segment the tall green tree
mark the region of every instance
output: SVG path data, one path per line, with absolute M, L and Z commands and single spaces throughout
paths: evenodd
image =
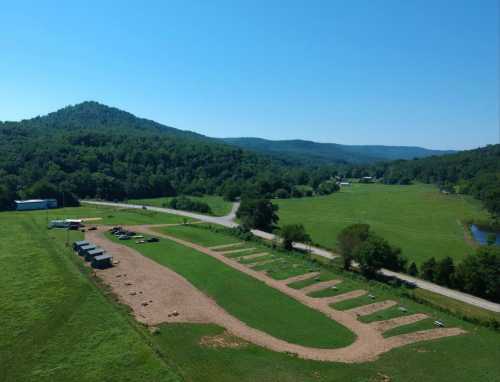
M 381 268 L 388 268 L 397 271 L 403 269 L 405 265 L 405 259 L 401 257 L 401 253 L 399 249 L 392 248 L 386 240 L 376 235 L 371 234 L 369 238 L 356 248 L 353 254 L 354 259 L 358 262 L 361 273 L 367 277 L 370 278 L 374 277 Z
M 434 279 L 434 282 L 441 285 L 451 287 L 453 282 L 455 271 L 455 266 L 452 257 L 447 257 L 436 263 Z
M 455 278 L 457 286 L 462 290 L 468 293 L 494 301 L 500 302 L 500 248 L 493 246 L 482 246 L 473 254 L 468 256 L 458 265 Z
M 273 204 L 269 199 L 254 199 L 247 198 L 243 199 L 237 212 L 237 216 L 241 221 L 245 229 L 257 229 L 269 232 L 275 228 L 275 224 L 278 222 L 279 218 L 277 214 L 278 206 Z
M 428 260 L 422 263 L 421 268 L 420 274 L 423 279 L 433 282 L 434 281 L 437 270 L 437 265 L 436 261 L 434 257 L 433 257 Z
M 280 231 L 280 235 L 282 240 L 283 247 L 287 250 L 293 249 L 293 243 L 296 242 L 305 243 L 309 243 L 311 240 L 310 236 L 307 234 L 305 229 L 302 224 L 290 224 L 282 227 Z
M 411 276 L 415 277 L 418 276 L 418 268 L 415 262 L 412 262 L 408 268 L 408 269 L 407 273 Z
M 348 270 L 351 266 L 351 264 L 354 258 L 354 253 L 358 246 L 359 246 L 370 237 L 370 226 L 366 224 L 355 224 L 347 227 L 342 230 L 337 237 L 338 249 L 343 259 L 344 269 Z

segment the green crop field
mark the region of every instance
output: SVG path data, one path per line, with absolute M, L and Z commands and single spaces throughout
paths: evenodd
M 212 211 L 212 215 L 217 216 L 224 216 L 230 213 L 232 207 L 232 203 L 225 200 L 220 196 L 209 195 L 205 195 L 201 197 L 193 196 L 187 196 L 191 199 L 208 204 Z M 158 198 L 138 199 L 131 199 L 127 202 L 133 204 L 146 205 L 160 207 L 168 207 L 168 203 L 174 198 L 171 197 L 162 197 Z
M 173 381 L 179 380 L 164 360 L 158 356 L 145 338 L 147 332 L 132 321 L 126 310 L 112 302 L 90 279 L 88 268 L 81 266 L 81 260 L 64 244 L 66 231 L 46 228 L 45 214 L 38 212 L 0 212 L 0 288 L 1 292 L 0 337 L 0 380 L 5 382 L 36 381 Z M 72 216 L 78 209 L 57 210 L 57 214 Z M 81 232 L 70 232 L 71 240 L 81 237 Z M 82 208 L 81 213 L 90 212 Z
M 487 215 L 478 202 L 468 197 L 441 194 L 435 186 L 420 184 L 408 186 L 393 186 L 378 184 L 354 184 L 333 195 L 309 198 L 277 200 L 274 202 L 279 205 L 279 224 L 302 223 L 315 243 L 334 250 L 338 233 L 346 226 L 357 223 L 368 223 L 375 232 L 385 238 L 393 245 L 401 247 L 405 256 L 418 264 L 433 256 L 438 259 L 449 256 L 459 261 L 472 250 L 470 245 L 466 242 L 464 228 L 462 222 L 468 219 L 486 219 Z

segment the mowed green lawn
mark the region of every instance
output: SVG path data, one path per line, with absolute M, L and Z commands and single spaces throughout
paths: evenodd
M 187 196 L 191 199 L 208 204 L 212 211 L 212 215 L 217 216 L 224 216 L 230 213 L 232 207 L 232 203 L 225 200 L 220 196 L 212 195 L 205 195 L 201 197 L 193 196 Z M 162 197 L 158 198 L 138 199 L 131 199 L 127 202 L 133 204 L 146 205 L 160 207 L 168 207 L 169 202 L 174 198 L 171 197 Z
M 2 212 L 0 216 L 0 289 L 1 293 L 0 312 L 0 382 L 39 381 L 173 381 L 179 380 L 165 360 L 158 356 L 146 339 L 147 332 L 134 323 L 124 308 L 111 301 L 89 278 L 89 270 L 81 266 L 81 259 L 64 245 L 66 230 L 47 230 L 45 215 L 38 212 Z M 81 237 L 81 233 L 72 231 L 70 235 L 71 241 Z M 62 215 L 69 211 L 57 210 Z
M 219 261 L 207 255 L 169 240 L 163 238 L 159 243 L 147 244 L 136 244 L 132 241 L 120 241 L 121 244 L 127 245 L 137 250 L 146 256 L 167 267 L 186 278 L 196 287 L 212 298 L 224 309 L 250 326 L 292 343 L 319 348 L 334 348 L 347 346 L 355 340 L 355 335 L 347 329 L 319 312 L 307 307 L 273 288 L 256 279 L 230 267 Z M 111 235 L 112 240 L 118 240 Z M 197 229 L 202 231 L 211 232 L 201 229 Z
M 19 220 L 29 216 L 33 216 L 45 223 L 53 219 L 70 219 L 93 218 L 99 218 L 99 220 L 91 221 L 84 223 L 89 226 L 96 224 L 111 225 L 122 225 L 159 224 L 175 224 L 182 223 L 184 220 L 191 221 L 191 219 L 164 213 L 138 209 L 112 207 L 83 204 L 79 207 L 72 207 L 47 210 L 19 212 L 12 212 L 13 216 L 17 216 Z
M 420 184 L 408 186 L 393 186 L 378 184 L 354 184 L 333 195 L 309 198 L 280 200 L 273 201 L 280 206 L 279 215 L 280 219 L 279 224 L 302 223 L 316 244 L 333 249 L 337 245 L 336 238 L 339 232 L 346 226 L 357 223 L 368 223 L 375 232 L 385 238 L 393 245 L 401 247 L 405 256 L 419 265 L 424 261 L 433 256 L 438 259 L 450 256 L 456 260 L 460 260 L 473 250 L 464 238 L 463 221 L 469 219 L 486 219 L 487 215 L 478 202 L 468 197 L 441 194 L 435 186 Z

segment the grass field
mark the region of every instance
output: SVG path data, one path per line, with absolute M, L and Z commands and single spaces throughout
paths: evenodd
M 307 307 L 252 277 L 238 271 L 207 255 L 168 240 L 161 240 L 160 242 L 149 246 L 139 245 L 129 241 L 120 243 L 128 245 L 161 264 L 173 270 L 187 279 L 195 286 L 211 297 L 224 309 L 250 326 L 292 343 L 308 346 L 324 348 L 333 348 L 346 346 L 354 341 L 355 337 L 349 330 L 316 311 Z M 196 230 L 208 236 L 218 236 L 205 229 L 186 226 L 182 228 Z M 226 240 L 222 236 L 221 243 Z
M 64 246 L 65 230 L 45 230 L 45 212 L 10 213 L 0 213 L 0 286 L 2 293 L 0 321 L 0 381 L 177 381 L 179 373 L 182 380 L 192 382 L 309 382 L 313 381 L 328 382 L 344 381 L 363 382 L 438 382 L 498 382 L 500 373 L 500 333 L 468 323 L 452 315 L 405 298 L 400 290 L 375 282 L 367 282 L 354 274 L 321 268 L 320 281 L 342 278 L 343 282 L 339 287 L 367 290 L 379 299 L 391 298 L 408 308 L 409 314 L 421 312 L 443 320 L 450 326 L 459 326 L 468 331 L 467 335 L 413 344 L 386 353 L 378 361 L 360 364 L 348 364 L 308 361 L 248 344 L 238 348 L 218 348 L 200 344 L 204 337 L 223 334 L 223 329 L 213 325 L 175 324 L 160 326 L 160 331 L 153 335 L 133 320 L 127 309 L 116 303 L 107 289 L 94 280 L 79 258 Z M 181 247 L 167 245 L 164 252 L 156 250 L 150 256 L 166 259 L 165 264 L 179 269 L 205 285 L 197 285 L 200 289 L 217 296 L 221 304 L 233 304 L 235 310 L 246 308 L 237 306 L 264 302 L 265 310 L 280 311 L 282 302 L 269 295 L 258 287 L 258 294 L 236 292 L 232 289 L 255 290 L 240 278 L 220 271 L 214 264 L 199 263 L 203 255 L 186 251 Z M 169 233 L 209 245 L 216 245 L 237 242 L 235 238 L 192 226 L 183 227 L 168 227 Z M 440 307 L 487 318 L 492 316 L 482 310 L 416 289 L 414 293 Z M 109 224 L 135 224 L 145 217 L 128 212 L 114 212 L 112 218 L 107 218 L 110 210 L 99 207 L 92 212 L 109 220 Z M 277 327 L 273 330 L 293 331 L 297 335 L 298 321 L 292 317 L 285 322 L 269 322 L 275 316 L 267 316 L 262 325 Z M 307 327 L 318 325 L 318 321 L 310 321 L 310 316 L 298 310 L 293 315 L 307 321 L 306 329 L 318 337 L 321 327 L 323 337 L 331 336 L 330 330 L 321 324 L 314 330 Z M 287 264 L 293 274 L 295 264 L 309 266 L 310 262 L 300 256 L 273 251 L 272 256 L 289 258 Z M 391 309 L 361 318 L 367 322 L 399 315 Z M 385 335 L 417 330 L 424 322 L 414 326 L 408 325 Z M 93 213 L 84 208 L 67 210 L 68 217 L 78 217 L 72 213 Z M 259 243 L 249 242 L 242 246 L 261 248 Z M 222 281 L 212 281 L 212 274 L 219 274 Z M 81 233 L 71 232 L 71 239 L 77 239 Z M 260 319 L 254 309 L 248 312 Z M 168 241 L 163 240 L 157 244 L 166 245 Z M 295 287 L 310 285 L 309 281 Z
M 95 224 L 114 225 L 122 225 L 126 224 L 130 225 L 149 224 L 173 224 L 182 223 L 184 220 L 191 221 L 191 219 L 173 215 L 157 212 L 138 209 L 128 209 L 94 205 L 82 204 L 82 207 L 73 207 L 47 210 L 20 212 L 11 212 L 11 216 L 20 220 L 29 217 L 34 217 L 39 221 L 43 221 L 44 224 L 53 219 L 101 218 L 95 221 L 90 221 L 86 224 L 91 225 Z
M 158 356 L 145 338 L 146 331 L 133 323 L 125 309 L 111 302 L 90 279 L 88 269 L 81 267 L 81 260 L 64 245 L 66 230 L 46 230 L 45 214 L 36 212 L 0 213 L 0 289 L 2 294 L 0 321 L 0 381 L 6 381 L 175 381 L 179 380 L 163 359 Z M 72 231 L 70 240 L 81 237 L 81 233 Z M 74 210 L 58 211 L 58 213 L 71 215 Z
M 422 184 L 407 186 L 393 186 L 378 184 L 354 184 L 332 195 L 310 198 L 275 200 L 279 207 L 280 225 L 302 222 L 315 243 L 328 248 L 336 248 L 336 236 L 346 226 L 357 223 L 369 223 L 373 230 L 394 245 L 402 248 L 405 256 L 419 265 L 427 259 L 433 256 L 438 259 L 449 256 L 458 261 L 473 249 L 466 241 L 462 221 L 469 219 L 486 219 L 487 215 L 478 202 L 468 197 L 441 194 L 436 187 Z
M 201 197 L 193 196 L 188 196 L 190 199 L 202 202 L 208 204 L 212 211 L 212 215 L 217 216 L 224 216 L 230 213 L 232 207 L 232 203 L 225 200 L 220 196 L 212 195 L 205 195 Z M 131 199 L 127 202 L 133 204 L 146 205 L 160 207 L 168 207 L 168 203 L 174 198 L 171 197 L 159 197 L 161 198 L 138 199 Z
M 235 349 L 206 347 L 200 344 L 205 336 L 221 335 L 224 330 L 212 325 L 163 325 L 160 332 L 154 339 L 162 349 L 176 349 L 171 354 L 179 365 L 182 375 L 189 381 L 338 381 L 408 381 L 412 382 L 431 381 L 498 381 L 500 366 L 496 360 L 500 355 L 500 333 L 465 322 L 455 316 L 429 306 L 420 304 L 404 296 L 405 290 L 391 287 L 374 281 L 369 282 L 355 274 L 321 268 L 320 281 L 339 279 L 344 281 L 338 285 L 340 293 L 355 289 L 364 289 L 376 296 L 374 300 L 364 297 L 363 302 L 356 301 L 353 307 L 387 299 L 397 300 L 398 306 L 360 318 L 366 322 L 397 317 L 404 314 L 427 313 L 430 318 L 417 323 L 400 327 L 384 333 L 386 337 L 432 328 L 434 319 L 444 320 L 447 326 L 458 326 L 468 331 L 468 335 L 418 343 L 394 350 L 385 354 L 376 362 L 350 365 L 335 363 L 324 363 L 297 359 L 263 349 L 250 344 Z M 216 245 L 234 242 L 234 237 L 216 234 L 199 226 L 163 227 L 164 232 L 201 244 L 208 243 Z M 274 256 L 289 257 L 289 267 L 306 260 L 298 256 L 271 251 Z M 441 307 L 446 308 L 456 306 L 453 300 L 443 297 L 440 299 Z M 309 280 L 292 284 L 298 289 L 319 281 Z M 254 253 L 262 250 L 258 243 L 247 242 L 242 247 L 257 247 Z M 407 313 L 397 310 L 400 305 L 407 309 Z M 456 312 L 462 312 L 459 305 Z M 231 284 L 231 290 L 237 286 Z

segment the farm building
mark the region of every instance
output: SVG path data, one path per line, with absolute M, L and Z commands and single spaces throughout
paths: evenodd
M 91 266 L 94 268 L 103 269 L 108 268 L 112 266 L 112 256 L 105 254 L 97 256 L 96 256 L 92 259 Z
M 20 211 L 35 210 L 39 210 L 53 208 L 57 208 L 58 204 L 56 199 L 32 199 L 28 200 L 15 200 L 16 210 Z
M 96 249 L 87 251 L 84 257 L 85 261 L 89 261 L 93 260 L 94 257 L 99 256 L 104 254 L 106 252 L 101 248 L 94 248 Z

